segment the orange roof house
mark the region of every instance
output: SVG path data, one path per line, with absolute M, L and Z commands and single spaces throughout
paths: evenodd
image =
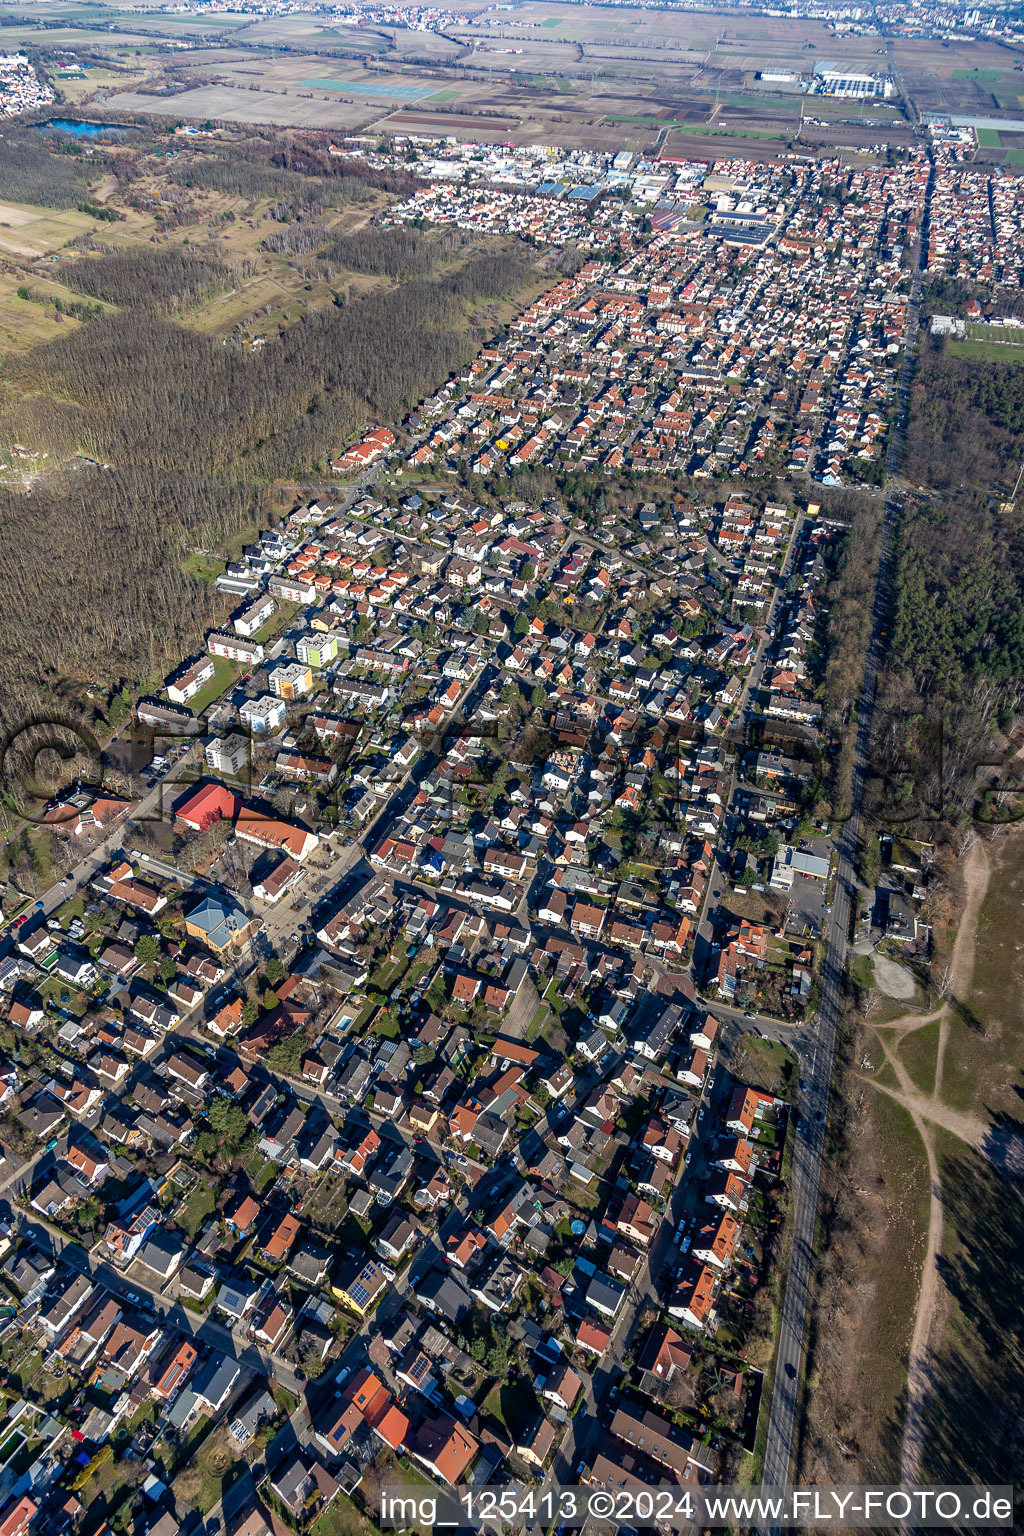
M 283 1217 L 262 1247 L 263 1256 L 273 1262 L 280 1262 L 284 1260 L 297 1237 L 300 1229 L 300 1224 L 297 1218 L 289 1213 Z
M 239 812 L 235 828 L 236 837 L 266 848 L 279 848 L 301 863 L 318 845 L 320 840 L 315 834 L 300 826 L 270 817 L 263 813 L 247 807 Z
M 245 1235 L 250 1231 L 260 1213 L 260 1205 L 250 1196 L 245 1196 L 231 1214 L 227 1218 L 228 1224 L 240 1235 Z
M 233 820 L 241 804 L 241 799 L 235 792 L 218 783 L 209 783 L 202 786 L 180 803 L 175 812 L 176 819 L 196 831 L 204 831 L 221 819 Z
M 453 1487 L 462 1479 L 479 1451 L 479 1442 L 463 1427 L 447 1417 L 424 1421 L 416 1433 L 415 1438 L 409 1448 L 411 1454 L 446 1484 Z

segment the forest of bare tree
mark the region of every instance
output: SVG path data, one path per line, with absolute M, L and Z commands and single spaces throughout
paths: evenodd
M 231 274 L 223 264 L 192 249 L 170 245 L 166 246 L 143 246 L 127 251 L 107 250 L 69 265 L 63 275 L 66 284 L 91 297 L 120 306 L 157 309 L 169 312 L 194 305 L 231 281 Z
M 395 422 L 472 355 L 480 341 L 473 307 L 511 296 L 535 275 L 529 254 L 512 243 L 457 263 L 460 240 L 412 231 L 376 231 L 332 239 L 322 224 L 322 260 L 385 279 L 385 284 L 348 303 L 310 309 L 259 350 L 181 325 L 172 317 L 236 282 L 240 274 L 211 251 L 168 241 L 117 250 L 90 239 L 88 250 L 61 270 L 65 284 L 112 307 L 55 340 L 4 362 L 0 400 L 0 435 L 47 452 L 52 466 L 30 492 L 6 487 L 0 494 L 0 552 L 7 631 L 0 674 L 0 717 L 9 727 L 44 703 L 81 701 L 89 684 L 91 708 L 100 714 L 111 689 L 149 689 L 222 616 L 223 604 L 213 589 L 189 575 L 182 562 L 192 546 L 218 548 L 241 530 L 269 520 L 271 482 L 322 473 L 331 457 L 370 421 Z M 280 148 L 262 139 L 236 159 L 219 154 L 188 162 L 206 178 L 287 199 L 277 213 L 285 221 L 295 205 L 322 212 L 328 157 Z M 7 149 L 0 143 L 0 186 Z
M 916 364 L 902 468 L 911 481 L 941 490 L 959 487 L 991 487 L 1016 474 L 1024 431 L 1024 369 L 1011 363 L 999 364 L 955 357 L 941 341 L 923 345 Z

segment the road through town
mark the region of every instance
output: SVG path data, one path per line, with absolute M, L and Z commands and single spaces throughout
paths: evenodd
M 792 1207 L 792 1246 L 783 1305 L 762 1482 L 764 1489 L 786 1485 L 793 1455 L 796 1418 L 801 1392 L 801 1378 L 820 1173 L 825 1141 L 825 1121 L 833 1064 L 852 903 L 858 893 L 854 868 L 858 846 L 865 779 L 869 764 L 878 667 L 883 650 L 893 546 L 902 504 L 892 489 L 886 497 L 869 640 L 856 714 L 850 813 L 837 840 L 838 864 L 817 1031 L 801 1064 L 807 1088 L 800 1101 L 802 1119 L 794 1147 L 790 1184 Z M 921 302 L 921 265 L 915 271 L 906 321 L 904 362 L 899 389 L 899 409 L 890 442 L 888 464 L 889 478 L 898 459 L 907 413 Z M 926 220 L 931 186 L 930 180 L 925 199 Z

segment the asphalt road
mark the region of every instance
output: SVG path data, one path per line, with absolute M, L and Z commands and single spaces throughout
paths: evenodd
M 790 1471 L 800 1387 L 820 1171 L 842 983 L 847 956 L 852 901 L 856 899 L 855 865 L 865 778 L 869 763 L 878 666 L 882 655 L 892 549 L 902 504 L 891 489 L 886 496 L 879 565 L 872 613 L 870 638 L 857 710 L 851 802 L 853 810 L 837 841 L 838 864 L 817 1032 L 800 1064 L 808 1087 L 799 1100 L 801 1123 L 795 1142 L 790 1184 L 794 1241 L 783 1304 L 762 1482 L 763 1489 L 786 1486 Z M 902 441 L 918 327 L 921 286 L 920 266 L 915 272 L 908 311 L 906 350 L 899 389 L 899 410 L 888 452 L 887 469 L 890 479 Z M 770 1527 L 767 1536 L 779 1536 L 780 1527 Z

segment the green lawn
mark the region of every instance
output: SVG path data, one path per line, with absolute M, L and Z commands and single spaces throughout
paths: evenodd
M 288 627 L 301 605 L 276 599 L 278 605 L 276 610 L 267 621 L 252 637 L 254 642 L 265 645 L 283 630 Z
M 917 1087 L 923 1092 L 929 1094 L 934 1093 L 940 1023 L 936 1021 L 905 1035 L 898 1048 L 898 1057 Z
M 527 1029 L 526 1040 L 528 1044 L 532 1043 L 540 1031 L 548 1015 L 549 1011 L 546 1004 L 540 1003 Z
M 310 1528 L 310 1536 L 365 1536 L 372 1528 L 356 1508 L 349 1497 L 341 1492 Z
M 515 1438 L 526 1424 L 535 1419 L 540 1410 L 540 1404 L 535 1391 L 520 1377 L 516 1382 L 497 1384 L 487 1396 L 484 1406 L 505 1428 Z
M 213 584 L 225 568 L 225 562 L 219 558 L 202 554 L 198 552 L 191 552 L 181 563 L 182 570 L 188 574 L 203 582 Z
M 743 1041 L 747 1059 L 761 1078 L 761 1086 L 767 1090 L 786 1098 L 787 1087 L 792 1089 L 797 1079 L 797 1059 L 792 1051 L 782 1042 L 749 1036 Z
M 241 667 L 223 657 L 213 657 L 214 669 L 214 677 L 188 703 L 186 707 L 195 716 L 200 715 L 203 711 L 222 697 L 241 674 Z
M 219 1502 L 227 1488 L 232 1485 L 245 1463 L 236 1454 L 228 1437 L 227 1426 L 222 1424 L 205 1438 L 190 1465 L 174 1481 L 175 1496 L 205 1515 Z
M 951 356 L 982 362 L 990 362 L 1019 365 L 1024 361 L 1024 342 L 993 342 L 970 340 L 954 340 L 947 343 L 948 349 Z
M 196 1184 L 179 1214 L 179 1219 L 190 1238 L 194 1238 L 207 1218 L 215 1210 L 216 1200 L 214 1188 L 200 1180 Z
M 75 897 L 60 908 L 57 916 L 62 930 L 66 931 L 75 917 L 84 918 L 85 903 L 83 897 Z

